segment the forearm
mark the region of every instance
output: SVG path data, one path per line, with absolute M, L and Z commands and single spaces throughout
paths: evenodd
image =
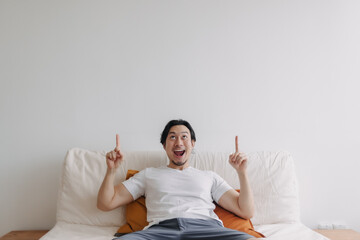
M 102 184 L 99 190 L 98 194 L 97 203 L 97 207 L 101 210 L 105 211 L 109 211 L 129 203 L 129 202 L 133 201 L 133 197 L 123 184 L 114 185 L 116 170 L 120 165 L 124 159 L 123 160 L 123 155 L 120 150 L 120 143 L 119 136 L 120 135 L 116 134 L 116 148 L 112 151 L 108 152 L 106 155 L 107 171 Z
M 239 207 L 245 218 L 250 219 L 254 214 L 254 205 L 253 194 L 249 183 L 248 176 L 246 172 L 238 172 L 238 175 L 240 183 L 240 192 L 238 200 L 238 203 Z
M 99 190 L 98 194 L 97 203 L 97 207 L 100 209 L 105 211 L 109 209 L 110 207 L 115 194 L 114 182 L 115 178 L 115 173 L 116 169 L 110 169 L 108 168 L 102 184 Z

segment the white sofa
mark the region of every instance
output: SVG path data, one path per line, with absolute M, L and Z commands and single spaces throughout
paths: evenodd
M 57 223 L 48 233 L 40 239 L 45 240 L 80 239 L 107 240 L 111 239 L 118 228 L 125 223 L 125 217 L 124 206 L 110 212 L 102 212 L 96 208 L 97 193 L 106 171 L 105 151 L 92 151 L 75 148 L 68 151 L 66 156 L 59 188 L 57 211 Z M 294 169 L 294 165 L 291 155 L 286 152 L 255 152 L 249 154 L 248 172 L 251 185 L 253 190 L 255 203 L 255 214 L 252 220 L 255 230 L 264 234 L 268 240 L 326 240 L 327 238 L 311 230 L 300 222 L 300 215 L 297 180 Z M 221 176 L 232 186 L 237 189 L 239 188 L 238 178 L 236 172 L 228 163 L 228 153 L 220 153 L 203 152 L 191 154 L 190 165 L 199 169 L 215 171 Z M 118 168 L 116 181 L 120 182 L 124 180 L 128 169 L 141 170 L 148 167 L 166 165 L 168 160 L 165 152 L 125 152 L 125 162 Z

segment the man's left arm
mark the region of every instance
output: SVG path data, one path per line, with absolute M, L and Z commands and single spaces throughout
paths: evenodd
M 240 217 L 245 219 L 249 219 L 253 217 L 254 213 L 254 203 L 252 191 L 249 182 L 247 172 L 247 163 L 248 159 L 244 153 L 240 153 L 238 147 L 238 138 L 236 135 L 235 141 L 235 145 L 236 151 L 229 156 L 229 162 L 236 171 L 238 175 L 240 183 L 240 193 L 239 193 L 233 189 L 231 189 L 224 193 L 220 198 L 218 202 L 219 205 L 227 210 L 232 212 Z

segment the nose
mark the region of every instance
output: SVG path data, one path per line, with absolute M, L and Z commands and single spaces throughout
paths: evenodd
M 182 141 L 181 137 L 177 137 L 175 143 L 176 146 L 182 146 L 183 144 L 183 139 Z

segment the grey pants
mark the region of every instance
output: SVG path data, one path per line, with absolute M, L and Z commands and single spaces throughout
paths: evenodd
M 175 218 L 160 222 L 159 224 L 156 224 L 145 230 L 127 234 L 117 238 L 112 239 L 115 240 L 180 240 L 197 240 L 201 239 L 212 240 L 246 240 L 254 237 L 246 233 L 226 228 L 221 225 L 221 223 L 214 219 L 208 220 L 201 219 L 179 218 Z

